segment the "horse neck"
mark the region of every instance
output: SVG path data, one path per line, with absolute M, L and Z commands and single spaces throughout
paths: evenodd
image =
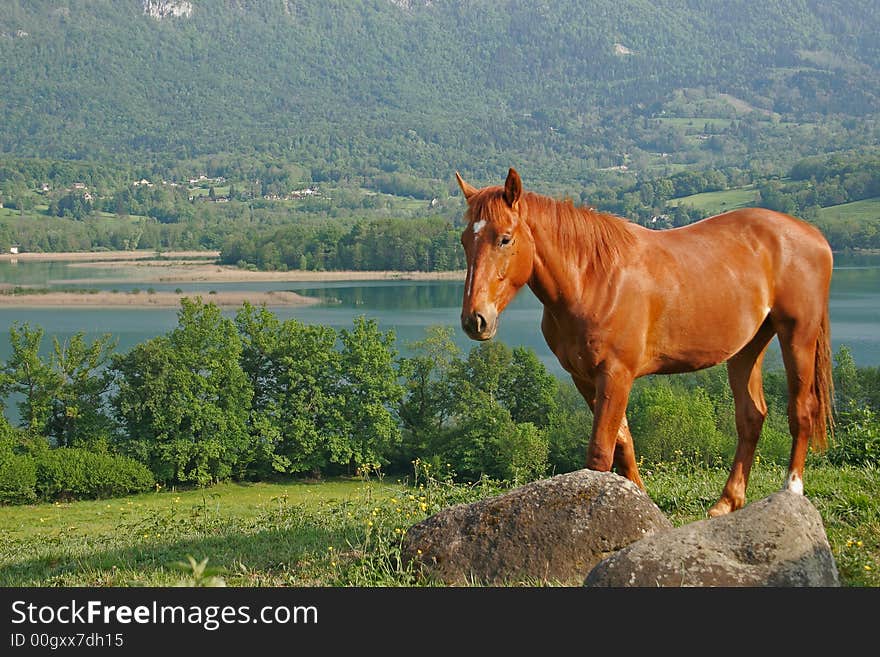
M 532 275 L 528 284 L 537 297 L 546 305 L 569 305 L 603 293 L 607 288 L 608 274 L 618 265 L 624 250 L 631 245 L 634 238 L 629 229 L 630 224 L 621 219 L 582 208 L 574 208 L 570 203 L 530 194 L 525 197 L 527 205 L 527 223 L 534 239 L 535 253 Z

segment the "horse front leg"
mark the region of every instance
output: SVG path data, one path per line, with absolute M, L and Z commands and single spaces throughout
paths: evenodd
M 626 417 L 624 415 L 617 433 L 613 460 L 616 471 L 622 476 L 630 480 L 643 490 L 646 489 L 639 473 L 635 457 L 633 440 L 628 425 Z
M 639 473 L 635 457 L 634 446 L 625 413 L 617 430 L 612 461 L 617 473 L 632 481 L 644 491 L 645 488 Z M 590 408 L 594 415 L 594 424 L 595 426 L 596 400 L 596 385 L 590 380 L 574 376 L 573 381 Z
M 587 452 L 586 468 L 600 471 L 610 471 L 613 464 L 617 464 L 622 474 L 643 488 L 636 466 L 632 439 L 625 421 L 625 413 L 633 378 L 630 374 L 619 369 L 601 372 L 596 381 L 596 391 L 593 408 L 594 418 L 592 432 Z

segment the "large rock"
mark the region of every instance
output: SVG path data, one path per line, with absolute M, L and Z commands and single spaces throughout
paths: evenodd
M 494 585 L 551 583 L 580 585 L 586 573 L 602 559 L 636 540 L 671 528 L 671 523 L 645 493 L 629 481 L 613 473 L 580 470 L 525 485 L 493 498 L 448 508 L 411 527 L 406 534 L 403 548 L 405 557 L 421 565 L 423 573 L 451 585 L 475 583 Z
M 591 571 L 584 582 L 586 586 L 626 587 L 707 586 L 733 587 L 750 586 L 817 586 L 824 587 L 839 586 L 838 574 L 820 515 L 813 505 L 802 495 L 781 491 L 725 516 L 698 521 L 636 542 L 604 560 Z

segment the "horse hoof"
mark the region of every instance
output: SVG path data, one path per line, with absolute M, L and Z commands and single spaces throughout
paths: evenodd
M 725 515 L 734 510 L 733 505 L 729 500 L 723 498 L 715 503 L 708 511 L 708 515 L 710 518 Z

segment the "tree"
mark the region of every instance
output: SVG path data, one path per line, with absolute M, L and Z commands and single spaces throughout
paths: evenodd
M 549 373 L 544 365 L 532 350 L 524 347 L 515 347 L 513 351 L 510 365 L 501 375 L 498 395 L 500 400 L 509 411 L 513 420 L 518 423 L 528 422 L 540 428 L 547 427 L 556 408 L 556 399 L 558 392 L 558 383 L 556 378 Z
M 651 463 L 685 461 L 712 465 L 716 457 L 721 456 L 725 445 L 729 443 L 717 428 L 714 407 L 705 389 L 698 387 L 691 390 L 678 389 L 665 379 L 653 380 L 651 385 L 638 387 L 631 396 L 629 417 L 637 455 Z
M 46 434 L 58 447 L 87 447 L 103 451 L 112 429 L 112 421 L 105 411 L 105 399 L 112 377 L 107 368 L 116 342 L 108 333 L 87 344 L 83 332 L 79 332 L 63 343 L 54 338 L 54 354 L 52 364 L 57 376 L 57 386 L 46 427 Z
M 248 422 L 253 390 L 240 362 L 242 344 L 233 322 L 223 317 L 217 305 L 183 298 L 178 313 L 178 326 L 169 333 L 139 344 L 127 354 L 114 356 L 111 368 L 116 378 L 117 390 L 112 399 L 114 411 L 125 431 L 119 439 L 124 449 L 143 462 L 149 463 L 158 480 L 188 482 L 205 485 L 246 471 L 249 443 Z
M 343 432 L 347 439 L 348 456 L 353 465 L 387 462 L 385 456 L 400 442 L 400 429 L 396 411 L 404 392 L 404 387 L 398 383 L 398 373 L 395 367 L 396 352 L 394 348 L 395 337 L 393 331 L 381 333 L 375 320 L 369 320 L 362 316 L 355 319 L 352 330 L 341 329 L 339 337 L 341 341 L 339 395 L 342 401 Z M 342 456 L 334 453 L 334 458 Z
M 22 325 L 14 323 L 9 331 L 12 354 L 4 365 L 0 379 L 0 389 L 5 397 L 11 394 L 21 395 L 22 399 L 18 404 L 22 426 L 35 433 L 43 434 L 52 411 L 53 401 L 60 386 L 59 374 L 39 354 L 44 332 L 42 328 L 32 328 L 26 323 Z
M 548 461 L 552 472 L 563 473 L 583 468 L 586 460 L 586 452 L 592 426 L 592 414 L 583 397 L 572 382 L 568 382 L 558 386 L 555 409 L 551 418 L 550 425 L 547 430 L 549 447 Z
M 258 309 L 246 303 L 235 317 L 243 344 L 242 366 L 254 389 L 254 400 L 250 423 L 255 457 L 253 465 L 257 472 L 264 473 L 275 471 L 294 473 L 309 472 L 316 476 L 331 463 L 348 463 L 350 449 L 340 427 L 343 422 L 338 385 L 340 356 L 335 347 L 337 332 L 330 327 L 306 325 L 292 318 L 282 323 L 264 307 Z
M 834 356 L 833 379 L 835 387 L 835 401 L 838 408 L 843 409 L 851 402 L 859 402 L 861 397 L 861 387 L 859 379 L 859 372 L 849 347 L 843 344 Z
M 499 448 L 498 469 L 502 477 L 515 485 L 538 479 L 546 473 L 548 465 L 549 447 L 546 433 L 530 422 L 516 424 L 512 432 L 501 437 Z
M 430 445 L 435 442 L 437 435 L 444 429 L 451 410 L 450 388 L 445 381 L 454 362 L 460 361 L 460 351 L 452 340 L 452 327 L 433 326 L 426 329 L 426 338 L 408 345 L 414 356 L 401 360 L 401 372 L 404 377 L 406 391 L 400 405 L 399 414 L 402 430 L 402 450 L 403 458 L 398 461 L 397 466 L 405 466 L 407 460 L 413 457 L 427 458 Z
M 5 365 L 0 376 L 0 391 L 4 396 L 15 392 L 23 397 L 19 405 L 20 416 L 25 427 L 33 433 L 46 437 L 56 447 L 84 446 L 104 448 L 113 423 L 106 413 L 104 397 L 111 379 L 105 368 L 116 345 L 108 334 L 88 343 L 81 331 L 62 344 L 54 337 L 52 357 L 42 358 L 39 353 L 44 333 L 42 328 L 32 329 L 28 324 L 11 326 L 10 333 L 12 355 Z

